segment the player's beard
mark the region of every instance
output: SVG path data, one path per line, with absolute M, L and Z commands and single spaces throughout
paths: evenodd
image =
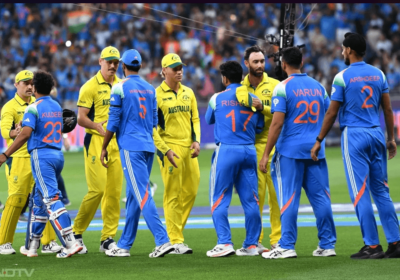
M 344 61 L 347 66 L 351 65 L 350 64 L 350 62 L 349 58 L 345 58 L 345 61 Z
M 250 76 L 251 75 L 257 77 L 261 77 L 263 75 L 263 71 L 261 71 L 257 72 L 256 69 L 255 69 L 251 67 L 249 67 Z

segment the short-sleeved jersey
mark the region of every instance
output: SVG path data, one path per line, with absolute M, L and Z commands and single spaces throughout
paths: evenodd
M 108 119 L 108 115 L 109 111 L 111 90 L 112 86 L 121 81 L 116 75 L 114 78 L 113 85 L 111 85 L 105 81 L 100 70 L 99 72 L 94 76 L 81 87 L 77 104 L 78 107 L 82 107 L 90 109 L 88 116 L 90 120 L 96 123 L 102 122 Z M 91 129 L 85 129 L 86 132 L 92 134 L 100 135 L 97 130 Z M 106 129 L 107 123 L 102 126 Z
M 37 99 L 36 102 L 27 107 L 24 116 L 22 127 L 32 127 L 33 131 L 28 141 L 28 152 L 31 153 L 35 149 L 43 149 L 47 148 L 61 151 L 62 145 L 62 131 L 63 125 L 62 110 L 59 104 L 49 96 L 45 96 Z
M 36 99 L 32 95 L 28 104 L 16 93 L 14 98 L 9 101 L 5 104 L 1 110 L 1 120 L 0 124 L 1 128 L 1 135 L 6 141 L 9 148 L 14 141 L 14 139 L 10 138 L 10 131 L 15 129 L 16 125 L 20 123 L 23 119 L 24 113 L 28 105 L 34 103 Z M 17 158 L 21 157 L 25 157 L 29 158 L 30 156 L 27 149 L 27 142 L 21 148 L 11 156 Z
M 117 141 L 120 149 L 131 151 L 145 151 L 155 153 L 155 148 L 153 138 L 153 128 L 157 126 L 157 101 L 154 87 L 138 76 L 140 75 L 130 75 L 125 79 L 113 86 L 111 94 L 110 107 L 107 130 L 117 133 Z
M 352 127 L 375 127 L 380 125 L 379 116 L 379 109 L 381 102 L 382 94 L 389 93 L 389 87 L 384 73 L 379 69 L 364 62 L 358 62 L 352 64 L 346 69 L 337 74 L 334 79 L 332 88 L 331 99 L 342 103 L 339 112 L 339 120 L 341 131 L 347 126 Z
M 267 73 L 263 73 L 263 79 L 260 83 L 256 88 L 252 87 L 249 79 L 249 75 L 246 76 L 243 81 L 242 84 L 246 86 L 249 93 L 253 94 L 258 98 L 259 98 L 262 103 L 264 107 L 263 111 L 261 112 L 264 116 L 265 125 L 262 133 L 256 135 L 256 143 L 266 143 L 268 138 L 269 128 L 271 124 L 272 120 L 271 105 L 272 105 L 271 100 L 273 91 L 279 82 L 279 81 L 275 79 L 268 76 Z
M 310 152 L 321 129 L 323 122 L 324 116 L 330 104 L 330 99 L 324 87 L 318 82 L 305 74 L 292 74 L 285 80 L 278 84 L 273 93 L 272 104 L 272 113 L 279 112 L 285 113 L 285 117 L 284 124 L 276 145 L 277 151 L 286 157 L 297 159 L 310 159 Z M 325 158 L 325 143 L 323 140 L 319 154 L 319 158 Z
M 169 150 L 168 143 L 179 145 L 185 147 L 190 147 L 193 142 L 200 142 L 200 121 L 196 98 L 192 89 L 180 83 L 178 92 L 176 92 L 168 86 L 164 80 L 160 86 L 156 88 L 158 112 L 158 129 L 154 133 L 154 141 L 157 148 L 160 152 L 164 154 Z
M 256 133 L 262 133 L 264 126 L 264 116 L 258 112 L 254 113 L 249 107 L 242 106 L 238 101 L 236 97 L 236 89 L 242 85 L 240 84 L 230 84 L 225 91 L 213 95 L 210 99 L 206 114 L 206 122 L 209 124 L 215 124 L 214 130 L 215 140 L 216 144 L 246 145 L 255 144 L 256 137 Z M 255 98 L 257 96 L 253 95 L 251 96 Z

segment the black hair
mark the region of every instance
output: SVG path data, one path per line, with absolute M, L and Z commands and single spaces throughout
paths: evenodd
M 357 53 L 359 57 L 360 56 L 362 57 L 365 55 L 366 51 L 366 41 L 362 35 L 355 33 L 349 32 L 344 35 L 345 38 L 343 42 L 343 46 L 345 47 L 349 47 Z
M 220 72 L 221 70 L 221 75 L 226 77 L 231 83 L 240 83 L 242 80 L 243 69 L 239 63 L 235 61 L 227 61 L 219 66 Z
M 282 52 L 282 60 L 290 66 L 296 69 L 300 69 L 302 61 L 302 54 L 300 49 L 296 47 L 288 47 L 290 48 L 283 49 Z
M 35 86 L 35 91 L 43 95 L 49 95 L 51 91 L 54 86 L 55 85 L 54 80 L 51 74 L 47 72 L 38 70 L 34 73 L 33 82 L 34 88 Z
M 141 65 L 135 66 L 131 66 L 127 65 L 124 63 L 125 66 L 128 71 L 139 72 L 140 68 L 141 70 Z
M 248 47 L 245 51 L 244 56 L 244 60 L 247 60 L 248 61 L 251 54 L 251 53 L 256 52 L 260 52 L 264 55 L 265 55 L 264 51 L 257 45 L 254 46 L 250 47 Z

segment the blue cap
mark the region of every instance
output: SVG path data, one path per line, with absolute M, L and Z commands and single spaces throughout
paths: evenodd
M 124 52 L 120 60 L 121 61 L 126 65 L 131 66 L 137 66 L 141 65 L 142 61 L 142 60 L 141 56 L 138 51 L 134 49 L 131 49 Z

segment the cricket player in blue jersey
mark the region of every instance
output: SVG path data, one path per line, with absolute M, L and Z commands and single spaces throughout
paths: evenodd
M 211 250 L 207 252 L 207 257 L 221 257 L 235 254 L 233 246 L 228 218 L 228 208 L 232 197 L 233 185 L 235 185 L 245 213 L 246 238 L 241 249 L 236 250 L 236 256 L 254 256 L 259 255 L 257 248 L 258 242 L 262 227 L 261 219 L 258 202 L 257 157 L 255 146 L 255 134 L 262 132 L 264 125 L 264 116 L 260 113 L 254 113 L 250 108 L 241 106 L 236 97 L 236 92 L 239 87 L 244 87 L 240 84 L 243 71 L 239 63 L 234 61 L 229 61 L 220 65 L 223 84 L 226 86 L 226 90 L 220 93 L 214 94 L 210 100 L 206 115 L 207 124 L 215 124 L 215 140 L 217 147 L 212 157 L 212 165 L 210 175 L 210 200 L 212 216 L 218 239 L 217 245 Z M 251 98 L 257 98 L 253 94 Z
M 62 195 L 57 186 L 57 178 L 60 174 L 63 168 L 64 162 L 64 158 L 61 151 L 62 145 L 62 133 L 63 125 L 62 110 L 59 104 L 50 97 L 50 92 L 54 85 L 53 77 L 48 73 L 39 71 L 34 74 L 33 81 L 34 93 L 37 101 L 27 107 L 24 116 L 22 123 L 22 130 L 20 134 L 9 148 L 0 157 L 0 165 L 28 140 L 28 151 L 31 156 L 31 166 L 36 186 L 35 188 L 33 213 L 29 230 L 29 235 L 28 250 L 23 245 L 20 249 L 21 253 L 30 257 L 38 257 L 37 250 L 40 244 L 40 238 L 47 222 L 49 220 L 64 246 L 63 250 L 57 254 L 57 258 L 67 258 L 84 249 L 74 237 L 72 230 L 70 217 L 61 200 Z
M 126 190 L 127 199 L 126 204 L 126 223 L 117 247 L 106 251 L 106 255 L 110 256 L 125 257 L 130 256 L 130 249 L 135 241 L 141 211 L 146 221 L 147 225 L 155 238 L 156 247 L 149 257 L 154 258 L 164 256 L 175 249 L 169 241 L 168 235 L 158 215 L 157 210 L 150 191 L 149 181 L 155 150 L 153 139 L 153 128 L 158 125 L 157 110 L 157 101 L 154 87 L 142 79 L 138 74 L 141 67 L 142 59 L 138 51 L 132 49 L 125 52 L 121 58 L 125 79 L 113 86 L 111 94 L 109 117 L 101 154 L 101 163 L 107 168 L 108 153 L 107 148 L 115 132 L 119 148 L 122 166 L 127 183 Z
M 276 149 L 271 166 L 271 173 L 281 210 L 282 235 L 276 248 L 269 252 L 262 253 L 262 257 L 271 259 L 284 258 L 296 258 L 295 244 L 297 239 L 297 218 L 302 186 L 303 187 L 314 211 L 317 225 L 319 242 L 317 249 L 313 252 L 313 256 L 322 257 L 335 256 L 336 234 L 331 205 L 327 164 L 325 158 L 325 142 L 323 142 L 319 160 L 315 162 L 310 157 L 310 151 L 322 125 L 325 113 L 329 106 L 330 100 L 325 88 L 315 80 L 300 71 L 302 64 L 302 54 L 299 48 L 293 46 L 282 51 L 282 70 L 287 73 L 288 78 L 277 85 L 274 90 L 272 100 L 272 110 L 274 114 L 264 154 L 259 166 L 262 172 L 267 173 L 268 158 L 272 149 L 276 144 Z
M 396 145 L 394 137 L 394 123 L 387 80 L 382 71 L 364 62 L 363 57 L 366 51 L 366 41 L 361 35 L 354 33 L 346 33 L 342 46 L 345 63 L 350 66 L 336 75 L 333 82 L 331 98 L 332 102 L 326 114 L 322 128 L 318 136 L 317 141 L 311 151 L 311 156 L 316 161 L 319 157 L 321 142 L 329 132 L 339 112 L 339 121 L 342 132 L 342 152 L 349 192 L 352 201 L 360 224 L 364 245 L 358 253 L 351 255 L 352 259 L 400 258 L 400 241 L 399 224 L 395 209 L 389 193 L 389 185 L 387 173 L 387 159 L 386 148 L 389 152 L 389 160 L 396 155 Z M 385 254 L 379 242 L 377 226 L 371 201 L 371 194 L 377 207 L 388 245 L 389 246 Z M 379 112 L 379 106 L 382 106 L 387 130 L 387 140 L 380 127 Z

